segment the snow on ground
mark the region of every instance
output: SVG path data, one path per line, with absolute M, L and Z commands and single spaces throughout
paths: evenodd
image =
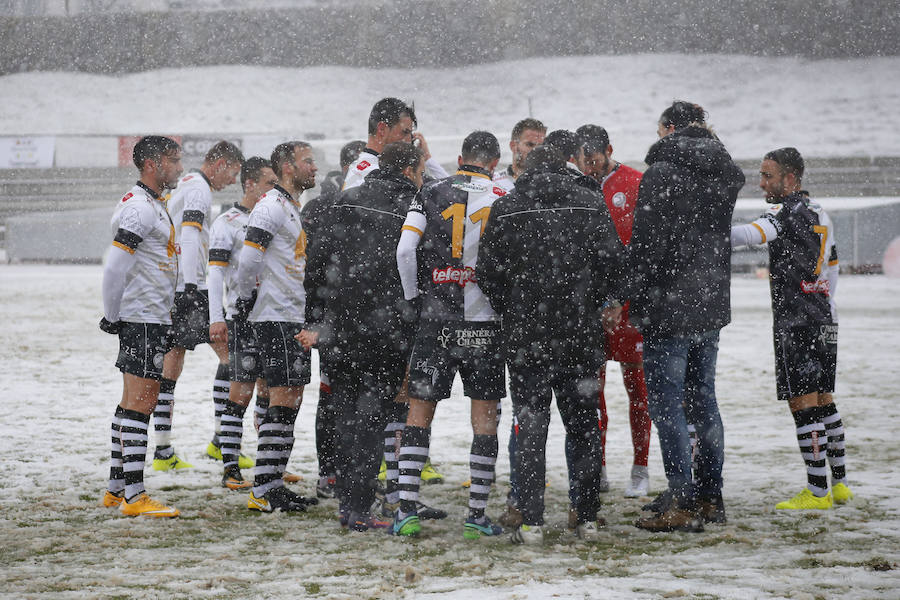
M 541 548 L 514 547 L 504 538 L 470 543 L 461 538 L 467 493 L 458 485 L 468 477 L 468 409 L 459 389 L 438 408 L 432 454 L 447 482 L 423 487 L 424 499 L 452 511 L 447 521 L 427 522 L 420 540 L 398 540 L 380 533 L 340 533 L 331 500 L 302 515 L 257 515 L 245 510 L 245 495 L 219 488 L 220 468 L 202 456 L 212 430 L 211 383 L 216 359 L 206 347 L 190 355 L 178 388 L 174 432 L 175 447 L 197 468 L 176 475 L 146 470 L 150 493 L 179 507 L 183 516 L 170 522 L 131 520 L 98 505 L 107 475 L 109 421 L 122 390 L 120 376 L 113 366 L 117 341 L 96 328 L 101 313 L 100 266 L 1 266 L 0 273 L 2 411 L 0 415 L 0 566 L 0 598 L 409 598 L 462 599 L 482 595 L 498 599 L 577 598 L 898 598 L 900 550 L 900 443 L 897 438 L 900 342 L 899 281 L 877 276 L 843 276 L 838 295 L 841 323 L 837 400 L 846 425 L 849 478 L 857 497 L 852 503 L 826 512 L 776 513 L 774 503 L 798 491 L 806 481 L 787 408 L 775 400 L 767 281 L 736 276 L 733 282 L 734 322 L 723 330 L 718 368 L 718 390 L 726 433 L 725 498 L 730 522 L 698 534 L 650 534 L 631 526 L 643 501 L 621 498 L 631 458 L 626 399 L 617 368 L 612 364 L 608 381 L 610 491 L 603 512 L 610 524 L 598 544 L 577 543 L 562 531 L 566 508 L 562 429 L 556 417 L 549 442 L 548 519 L 557 526 L 550 541 Z M 290 469 L 305 476 L 298 490 L 311 495 L 316 471 L 313 428 L 318 383 L 315 377 L 305 393 Z M 490 500 L 489 514 L 499 514 L 507 487 L 508 402 L 504 401 L 498 485 Z M 650 462 L 652 489 L 657 492 L 665 485 L 655 435 Z M 247 417 L 245 447 L 252 455 L 256 441 Z
M 608 127 L 619 160 L 641 161 L 656 137 L 656 123 L 661 112 L 676 98 L 698 102 L 709 111 L 709 120 L 736 158 L 757 158 L 775 147 L 796 146 L 806 156 L 900 155 L 896 133 L 900 128 L 900 57 L 875 57 L 841 60 L 713 55 L 638 55 L 538 58 L 481 65 L 449 65 L 443 69 L 367 69 L 329 66 L 291 69 L 236 66 L 160 70 L 121 76 L 50 72 L 14 74 L 0 77 L 0 135 L 74 134 L 107 135 L 154 133 L 320 135 L 336 141 L 364 137 L 367 115 L 375 100 L 391 94 L 415 102 L 421 131 L 431 139 L 451 138 L 437 155 L 442 162 L 454 162 L 462 136 L 475 129 L 487 129 L 502 138 L 508 136 L 513 124 L 531 111 L 551 128 L 572 128 L 591 121 Z

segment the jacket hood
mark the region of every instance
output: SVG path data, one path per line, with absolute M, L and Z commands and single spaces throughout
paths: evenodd
M 563 195 L 576 188 L 575 178 L 566 171 L 526 171 L 516 180 L 515 187 L 516 191 L 533 201 L 546 197 L 556 197 Z
M 731 171 L 732 159 L 722 143 L 708 129 L 698 126 L 689 126 L 674 132 L 655 143 L 648 152 L 645 161 L 648 166 L 658 162 L 668 162 L 708 178 L 718 178 Z
M 400 189 L 408 188 L 414 192 L 417 191 L 414 183 L 410 180 L 401 172 L 391 168 L 381 168 L 373 171 L 366 176 L 366 180 L 387 182 L 391 184 L 391 187 L 396 187 Z

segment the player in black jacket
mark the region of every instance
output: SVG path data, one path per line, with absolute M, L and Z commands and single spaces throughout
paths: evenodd
M 388 145 L 382 154 L 380 169 L 371 173 L 361 185 L 344 192 L 322 220 L 319 229 L 308 250 L 305 285 L 307 293 L 306 329 L 300 336 L 304 345 L 327 348 L 331 368 L 333 401 L 338 415 L 337 487 L 342 523 L 362 532 L 372 526 L 385 527 L 391 523 L 376 519 L 369 512 L 374 500 L 380 446 L 387 414 L 394 409 L 394 401 L 404 378 L 417 316 L 412 305 L 405 300 L 396 265 L 395 252 L 409 204 L 421 185 L 424 162 L 422 152 L 410 144 L 402 142 Z
M 685 530 L 702 531 L 704 520 L 722 522 L 725 518 L 721 496 L 724 435 L 715 395 L 715 367 L 720 329 L 730 321 L 730 226 L 737 193 L 744 183 L 744 176 L 723 145 L 705 125 L 705 110 L 696 105 L 678 100 L 663 113 L 659 125 L 660 140 L 651 147 L 645 160 L 649 166 L 641 180 L 626 271 L 627 285 L 620 299 L 630 301 L 630 318 L 644 336 L 644 357 L 650 416 L 657 428 L 670 496 L 676 500 L 655 517 L 638 520 L 637 527 L 655 531 Z M 692 483 L 690 442 L 686 423 L 694 423 L 698 436 L 698 482 Z
M 519 423 L 517 461 L 519 484 L 519 506 L 524 522 L 512 535 L 514 543 L 536 543 L 542 539 L 545 479 L 545 451 L 551 392 L 555 392 L 564 425 L 573 442 L 573 477 L 578 499 L 576 534 L 585 538 L 594 537 L 597 516 L 602 453 L 596 410 L 599 369 L 603 362 L 600 310 L 619 278 L 622 246 L 607 212 L 603 197 L 578 184 L 567 172 L 561 152 L 546 145 L 535 149 L 526 160 L 526 171 L 517 181 L 514 191 L 495 202 L 480 245 L 476 274 L 479 285 L 501 317 L 503 339 L 506 346 L 513 409 Z

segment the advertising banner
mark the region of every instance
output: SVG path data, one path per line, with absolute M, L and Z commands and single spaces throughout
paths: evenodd
M 0 168 L 10 169 L 19 168 L 52 168 L 54 163 L 55 141 L 55 136 L 31 136 L 29 137 L 0 137 Z

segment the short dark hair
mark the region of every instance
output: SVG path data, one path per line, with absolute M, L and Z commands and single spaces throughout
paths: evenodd
M 542 133 L 546 134 L 547 127 L 539 120 L 530 117 L 521 120 L 514 125 L 511 135 L 511 140 L 518 140 L 525 130 L 530 130 L 539 131 Z
M 802 179 L 805 168 L 805 164 L 801 155 L 797 149 L 793 147 L 784 147 L 769 152 L 764 156 L 764 160 L 771 160 L 780 166 L 783 172 L 788 172 L 793 173 L 798 181 Z
M 259 181 L 261 175 L 261 171 L 265 168 L 271 168 L 271 162 L 263 158 L 256 156 L 247 159 L 243 162 L 240 175 L 240 181 L 243 188 L 248 180 Z
M 578 145 L 576 134 L 568 130 L 559 129 L 551 132 L 544 138 L 544 144 L 558 149 L 567 160 L 572 157 L 577 153 Z
M 554 172 L 559 172 L 565 170 L 565 166 L 566 158 L 558 148 L 547 144 L 543 144 L 534 148 L 528 155 L 525 161 L 525 171 Z
M 361 152 L 365 149 L 366 143 L 361 140 L 354 140 L 344 145 L 340 150 L 339 163 L 342 168 L 351 165 L 358 157 Z
M 605 153 L 610 144 L 608 132 L 604 127 L 593 124 L 586 124 L 579 127 L 575 133 L 578 140 L 578 145 L 583 149 L 586 154 L 595 154 L 599 152 Z
M 665 127 L 674 126 L 675 129 L 680 129 L 693 124 L 705 126 L 707 113 L 700 105 L 686 101 L 676 100 L 668 108 L 664 110 L 660 118 L 660 123 Z
M 293 161 L 293 155 L 296 148 L 311 148 L 310 144 L 303 141 L 295 141 L 297 140 L 282 143 L 276 146 L 271 155 L 270 165 L 277 177 L 281 178 L 282 172 L 281 166 L 286 162 Z
M 500 158 L 500 148 L 498 140 L 492 133 L 485 131 L 474 131 L 464 139 L 461 150 L 461 157 L 464 162 L 474 162 L 486 164 Z
M 412 120 L 414 125 L 418 125 L 414 109 L 398 98 L 390 97 L 382 99 L 375 103 L 370 113 L 368 121 L 368 134 L 372 135 L 376 133 L 378 123 L 384 123 L 390 127 L 392 127 L 397 124 L 404 114 Z
M 243 163 L 244 159 L 243 155 L 240 149 L 234 144 L 225 140 L 218 142 L 209 149 L 205 156 L 204 162 L 209 163 L 213 163 L 221 158 L 225 158 L 226 162 L 230 164 L 239 164 Z
M 379 157 L 379 168 L 386 170 L 394 170 L 400 172 L 409 167 L 417 167 L 424 158 L 424 152 L 419 148 L 411 143 L 403 142 L 395 142 L 386 145 L 381 153 Z
M 135 145 L 133 149 L 133 161 L 135 165 L 139 170 L 143 169 L 144 162 L 149 159 L 157 162 L 161 159 L 163 155 L 172 155 L 180 149 L 180 145 L 172 139 L 164 136 L 151 136 L 143 136 Z

